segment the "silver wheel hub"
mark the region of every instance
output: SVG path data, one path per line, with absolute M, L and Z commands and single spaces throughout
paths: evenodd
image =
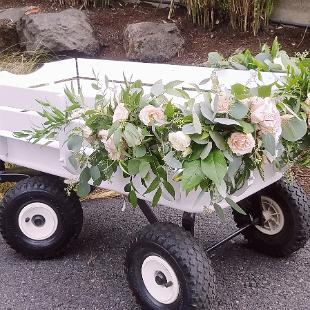
M 141 273 L 144 284 L 147 290 L 151 296 L 159 302 L 163 304 L 171 304 L 176 301 L 179 295 L 180 291 L 180 287 L 179 282 L 175 273 L 172 267 L 166 260 L 159 256 L 151 255 L 146 258 L 143 263 L 141 269 Z
M 284 215 L 282 210 L 278 203 L 276 202 L 272 199 L 268 197 L 262 195 L 261 200 L 262 211 L 263 217 L 263 221 L 262 225 L 256 225 L 256 228 L 263 233 L 269 235 L 273 235 L 277 234 L 283 229 L 284 225 Z
M 50 237 L 54 234 L 57 229 L 58 225 L 58 219 L 57 215 L 53 209 L 49 205 L 42 203 L 37 202 L 26 205 L 21 211 L 19 215 L 18 220 L 19 227 L 23 234 L 29 238 L 33 240 L 44 240 Z

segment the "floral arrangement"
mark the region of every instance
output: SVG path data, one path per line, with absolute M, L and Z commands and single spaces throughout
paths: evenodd
M 71 104 L 65 111 L 60 111 L 47 102 L 41 102 L 43 109 L 41 116 L 46 120 L 43 127 L 16 133 L 19 138 L 27 138 L 35 142 L 43 138 L 51 140 L 56 139 L 58 134 L 75 123 L 66 144 L 72 153 L 70 164 L 81 171 L 78 182 L 75 187 L 80 196 L 86 196 L 91 190 L 89 183 L 100 185 L 102 181 L 110 179 L 117 169 L 121 169 L 128 182 L 124 189 L 128 194 L 129 200 L 133 206 L 137 206 L 137 193 L 132 178 L 140 177 L 146 193 L 154 193 L 152 203 L 153 207 L 158 203 L 164 190 L 174 197 L 175 191 L 168 177 L 173 174 L 173 180 L 181 182 L 182 189 L 188 193 L 193 190 L 199 189 L 210 194 L 215 209 L 221 213 L 218 203 L 224 199 L 238 212 L 245 212 L 228 197 L 243 186 L 256 168 L 264 178 L 264 168 L 266 164 L 273 164 L 279 169 L 284 167 L 288 168 L 297 163 L 310 167 L 310 156 L 309 152 L 310 138 L 308 127 L 310 123 L 310 76 L 309 67 L 300 59 L 294 67 L 289 68 L 286 79 L 269 85 L 263 85 L 259 72 L 253 72 L 251 80 L 246 85 L 236 84 L 229 89 L 219 83 L 216 74 L 189 89 L 180 88 L 182 81 L 173 81 L 165 85 L 160 80 L 147 89 L 140 80 L 132 82 L 125 80 L 120 92 L 116 91 L 107 78 L 103 88 L 98 78 L 92 87 L 98 91 L 94 107 L 86 108 L 83 101 L 83 95 L 67 89 L 66 94 Z M 212 84 L 211 91 L 204 88 L 207 82 Z

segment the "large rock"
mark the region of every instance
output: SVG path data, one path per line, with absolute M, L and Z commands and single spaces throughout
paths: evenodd
M 68 9 L 58 13 L 43 13 L 25 16 L 21 19 L 17 26 L 21 44 L 23 44 L 28 52 L 38 50 L 51 51 L 57 54 L 62 53 L 72 55 L 84 55 L 93 56 L 99 53 L 99 44 L 94 35 L 93 29 L 89 23 L 85 14 L 79 10 L 75 9 Z
M 29 7 L 24 7 L 20 8 L 13 8 L 2 10 L 0 12 L 0 50 L 7 49 L 5 48 L 17 47 L 19 42 L 16 26 L 17 23 L 24 15 L 29 9 Z
M 148 22 L 137 23 L 128 25 L 124 33 L 124 46 L 126 51 L 127 57 L 132 60 L 147 61 L 154 61 L 163 62 L 168 60 L 175 56 L 184 46 L 184 40 L 181 36 L 178 28 L 172 23 L 165 23 L 167 24 Z

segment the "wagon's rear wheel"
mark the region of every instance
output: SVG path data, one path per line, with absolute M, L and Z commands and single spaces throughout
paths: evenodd
M 234 211 L 234 219 L 238 227 L 241 227 L 248 223 L 259 214 L 263 216 L 260 224 L 250 228 L 243 233 L 245 237 L 255 249 L 266 254 L 279 257 L 284 256 L 288 256 L 303 247 L 310 237 L 310 205 L 308 196 L 301 187 L 296 184 L 290 184 L 281 180 L 264 189 L 260 192 L 240 202 L 240 206 L 248 213 L 247 217 Z
M 47 176 L 36 176 L 19 182 L 15 187 L 11 189 L 5 194 L 2 205 L 0 208 L 0 229 L 3 237 L 12 248 L 18 252 L 30 258 L 48 258 L 57 256 L 63 252 L 71 241 L 78 236 L 81 230 L 83 221 L 83 212 L 78 198 L 73 192 L 69 197 L 64 189 L 64 184 L 59 178 Z
M 213 309 L 213 304 L 215 300 L 215 277 L 210 262 L 203 251 L 197 244 L 194 238 L 187 232 L 181 228 L 171 223 L 157 223 L 155 224 L 146 226 L 137 236 L 129 248 L 126 259 L 126 268 L 129 284 L 137 300 L 141 305 L 143 309 Z

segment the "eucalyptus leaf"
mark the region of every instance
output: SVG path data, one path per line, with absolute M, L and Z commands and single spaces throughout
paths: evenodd
M 142 145 L 135 147 L 133 149 L 133 155 L 138 158 L 139 158 L 143 157 L 146 153 L 146 149 L 145 146 L 140 146 Z
M 203 150 L 200 156 L 200 157 L 203 161 L 209 154 L 212 149 L 212 143 L 210 140 Z
M 289 141 L 294 142 L 299 140 L 306 135 L 307 131 L 307 122 L 304 120 L 299 119 L 295 117 L 293 117 L 288 120 L 282 124 L 282 136 L 285 140 Z
M 153 95 L 157 97 L 163 94 L 165 91 L 164 84 L 163 86 L 162 80 L 160 80 L 156 82 L 155 83 L 151 88 L 151 92 Z
M 226 118 L 216 118 L 215 117 L 214 122 L 217 123 L 225 125 L 240 125 L 239 122 L 236 121 L 232 119 Z
M 239 101 L 238 101 L 230 107 L 230 111 L 229 112 L 232 117 L 239 120 L 243 119 L 247 114 L 249 109 L 246 105 Z
M 201 102 L 200 103 L 200 109 L 203 116 L 207 119 L 211 121 L 213 121 L 214 116 L 212 115 L 214 114 L 212 110 L 209 102 L 205 101 Z
M 195 113 L 193 113 L 193 125 L 197 134 L 201 134 L 202 130 L 202 126 L 199 119 L 198 115 Z
M 91 174 L 90 169 L 89 167 L 85 167 L 82 171 L 80 175 L 80 179 L 79 177 L 81 183 L 87 183 L 91 178 Z
M 130 159 L 128 162 L 127 166 L 129 174 L 133 176 L 138 174 L 139 172 L 139 168 L 141 161 L 138 159 Z
M 90 168 L 90 172 L 92 180 L 95 181 L 99 179 L 101 175 L 100 172 L 100 168 L 99 170 L 98 166 L 93 166 Z
M 194 124 L 185 124 L 182 128 L 182 132 L 185 134 L 193 134 L 197 133 L 197 131 L 195 127 L 194 128 Z
M 182 168 L 182 164 L 179 160 L 174 157 L 174 153 L 175 152 L 171 151 L 169 153 L 164 156 L 164 160 L 166 164 L 170 167 L 174 169 L 180 169 Z
M 81 148 L 82 146 L 83 138 L 81 136 L 77 135 L 72 135 L 69 139 L 67 145 L 68 149 L 74 152 L 78 152 Z
M 72 155 L 68 157 L 68 160 L 70 164 L 71 164 L 73 168 L 77 170 L 79 168 L 79 164 L 77 160 L 74 155 Z
M 217 132 L 213 131 L 211 131 L 209 132 L 210 136 L 216 145 L 220 150 L 225 150 L 226 148 L 225 141 L 222 135 Z
M 77 193 L 79 197 L 84 197 L 88 195 L 90 193 L 91 189 L 90 185 L 86 182 L 80 182 L 77 187 Z
M 269 133 L 265 134 L 263 134 L 262 137 L 263 144 L 266 150 L 273 156 L 275 156 L 276 150 L 276 143 L 275 139 L 273 135 Z
M 215 186 L 216 184 L 216 188 L 218 192 L 221 196 L 222 198 L 226 198 L 227 194 L 227 186 L 224 180 L 219 184 L 216 183 Z

